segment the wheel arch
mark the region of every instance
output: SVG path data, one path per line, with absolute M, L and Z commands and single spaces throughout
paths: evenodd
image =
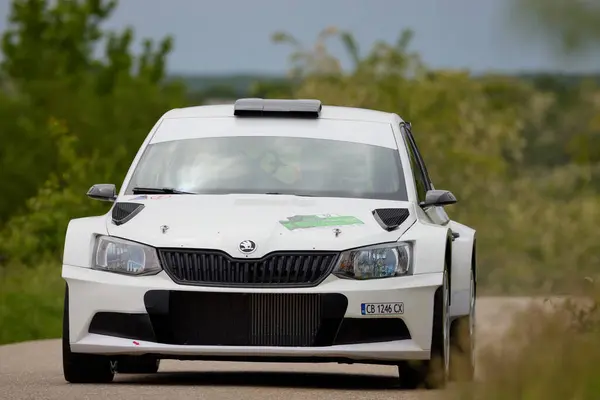
M 474 292 L 476 296 L 477 294 L 477 279 L 478 275 L 477 266 L 477 239 L 476 234 L 474 234 L 473 241 L 472 249 L 471 262 L 471 270 L 473 275 L 474 285 Z
M 450 255 L 451 259 L 452 279 L 451 292 L 452 290 L 451 312 L 453 316 L 459 316 L 468 315 L 471 307 L 470 298 L 470 282 L 471 273 L 474 272 L 474 279 L 477 279 L 476 246 L 476 230 L 451 220 L 450 228 L 454 234 L 453 240 L 451 244 L 452 251 Z
M 453 279 L 452 266 L 453 265 L 452 260 L 452 237 L 451 232 L 452 231 L 448 230 L 446 241 L 444 258 L 448 276 L 448 288 L 452 294 L 452 283 Z M 452 295 L 449 299 L 449 304 L 452 305 Z

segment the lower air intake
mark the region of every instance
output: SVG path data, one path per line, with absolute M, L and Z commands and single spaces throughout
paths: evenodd
M 146 304 L 159 342 L 182 345 L 249 346 L 270 346 L 291 347 L 324 346 L 332 344 L 346 311 L 347 303 L 346 297 L 340 294 L 308 294 L 276 293 L 253 294 L 241 293 L 182 292 L 176 291 L 170 292 L 167 313 L 162 315 L 152 311 L 153 297 L 159 298 L 166 292 L 157 291 L 147 293 Z

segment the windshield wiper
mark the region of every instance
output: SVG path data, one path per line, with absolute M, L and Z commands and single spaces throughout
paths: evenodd
M 313 195 L 305 194 L 290 193 L 274 192 L 267 192 L 263 194 L 270 195 L 288 195 L 292 196 L 309 197 L 314 197 Z
M 134 187 L 132 190 L 133 194 L 194 194 L 196 193 L 187 192 L 183 191 L 173 188 L 166 187 L 162 188 L 140 187 Z

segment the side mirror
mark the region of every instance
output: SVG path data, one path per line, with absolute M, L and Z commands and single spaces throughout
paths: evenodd
M 456 197 L 454 196 L 452 192 L 445 190 L 429 190 L 426 194 L 426 200 L 420 203 L 420 207 L 441 206 L 455 204 L 457 201 Z
M 92 199 L 104 201 L 114 202 L 117 197 L 116 192 L 116 188 L 114 184 L 98 184 L 94 185 L 87 191 L 87 196 Z

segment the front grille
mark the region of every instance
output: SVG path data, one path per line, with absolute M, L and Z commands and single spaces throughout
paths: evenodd
M 259 286 L 313 286 L 319 284 L 331 271 L 338 256 L 337 252 L 280 252 L 272 253 L 260 259 L 235 259 L 223 252 L 215 250 L 199 250 L 159 249 L 160 258 L 164 269 L 174 281 L 181 284 L 196 285 Z
M 340 294 L 305 294 L 271 293 L 258 294 L 236 293 L 182 292 L 174 291 L 169 293 L 167 313 L 162 315 L 153 305 L 159 301 L 166 292 L 160 291 L 151 291 L 146 294 L 146 304 L 158 342 L 182 345 L 259 346 L 299 347 L 332 345 L 348 305 L 346 297 Z

